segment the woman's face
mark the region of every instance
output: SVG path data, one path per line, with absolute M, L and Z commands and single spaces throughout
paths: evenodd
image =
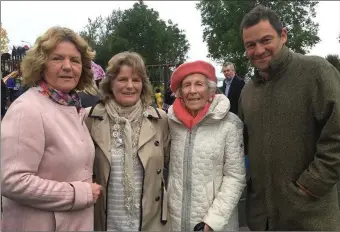
M 48 61 L 44 70 L 44 78 L 47 83 L 53 88 L 60 91 L 67 93 L 69 92 L 77 86 L 82 72 L 82 62 L 81 55 L 74 44 L 65 40 L 64 42 L 60 42 L 48 57 Z
M 119 105 L 128 107 L 131 106 L 135 105 L 140 99 L 141 94 L 142 90 L 142 80 L 140 76 L 129 66 L 125 65 L 121 65 L 120 71 L 116 78 L 112 81 L 112 86 L 111 86 L 114 97 L 116 101 Z
M 189 75 L 182 81 L 181 89 L 182 87 L 182 96 L 184 103 L 186 107 L 193 116 L 196 116 L 204 107 L 208 101 L 211 96 L 211 94 L 209 90 L 206 78 L 204 75 L 197 73 Z

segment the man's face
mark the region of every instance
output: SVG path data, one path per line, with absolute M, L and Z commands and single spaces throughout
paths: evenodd
M 243 40 L 246 51 L 246 55 L 249 59 L 252 64 L 262 72 L 267 72 L 270 62 L 274 57 L 280 50 L 287 40 L 287 33 L 286 28 L 283 28 L 281 35 L 278 35 L 276 31 L 272 26 L 268 20 L 262 20 L 257 24 L 251 27 L 243 29 Z
M 225 66 L 227 67 L 223 67 L 223 73 L 226 79 L 228 80 L 232 79 L 235 75 L 235 73 L 234 69 L 230 66 Z

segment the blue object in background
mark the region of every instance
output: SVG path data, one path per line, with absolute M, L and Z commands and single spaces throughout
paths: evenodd
M 6 83 L 6 87 L 9 88 L 15 88 L 16 84 L 16 82 L 14 78 L 9 78 Z
M 248 171 L 249 168 L 249 162 L 248 157 L 249 156 L 245 155 L 245 166 Z

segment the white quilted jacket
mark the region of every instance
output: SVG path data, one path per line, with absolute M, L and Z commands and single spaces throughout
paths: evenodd
M 237 205 L 246 184 L 243 141 L 243 124 L 237 116 L 229 111 L 230 105 L 228 98 L 221 94 L 215 96 L 207 114 L 190 132 L 175 116 L 172 107 L 169 108 L 169 123 L 171 135 L 171 148 L 169 172 L 168 197 L 171 231 L 193 231 L 194 227 L 200 222 L 204 222 L 210 226 L 214 231 L 235 231 L 239 229 L 238 222 L 238 212 Z

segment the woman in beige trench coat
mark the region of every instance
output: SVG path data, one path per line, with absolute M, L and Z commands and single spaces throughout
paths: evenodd
M 150 83 L 148 78 L 143 60 L 137 53 L 124 52 L 116 55 L 109 61 L 106 76 L 100 86 L 102 101 L 90 109 L 86 122 L 95 145 L 94 181 L 104 187 L 103 191 L 95 206 L 95 230 L 104 231 L 162 231 L 167 230 L 167 209 L 165 185 L 163 175 L 165 161 L 168 156 L 169 138 L 167 117 L 165 112 L 150 106 L 153 96 Z

